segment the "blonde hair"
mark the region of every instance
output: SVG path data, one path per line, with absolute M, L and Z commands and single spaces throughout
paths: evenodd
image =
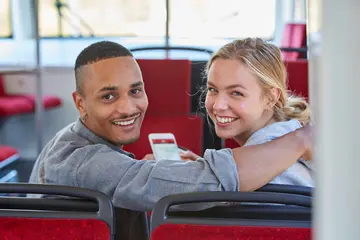
M 276 121 L 284 121 L 292 119 L 297 119 L 303 126 L 310 123 L 310 109 L 308 104 L 304 98 L 290 94 L 287 89 L 287 72 L 283 61 L 282 61 L 280 49 L 276 46 L 274 44 L 268 43 L 258 38 L 248 38 L 241 40 L 236 40 L 225 45 L 212 55 L 211 59 L 208 61 L 205 73 L 207 75 L 212 63 L 217 59 L 228 59 L 237 60 L 246 65 L 259 80 L 260 83 L 264 90 L 264 93 L 268 93 L 270 89 L 275 88 L 280 89 L 280 96 L 273 109 L 274 113 L 274 117 Z

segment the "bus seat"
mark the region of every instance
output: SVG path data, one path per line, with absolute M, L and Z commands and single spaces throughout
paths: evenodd
M 149 101 L 149 106 L 146 114 L 187 114 L 191 112 L 190 103 L 191 65 L 189 60 L 151 59 L 136 59 L 142 72 L 143 80 L 146 87 L 146 91 Z
M 0 223 L 6 225 L 2 226 L 5 228 L 7 224 L 18 224 L 20 221 L 20 226 L 26 228 L 27 225 L 29 229 L 15 229 L 32 238 L 20 238 L 23 239 L 53 239 L 51 238 L 46 238 L 56 235 L 56 239 L 108 239 L 108 226 L 102 222 L 97 220 L 85 220 L 81 219 L 77 220 L 71 219 L 61 219 L 57 220 L 47 219 L 40 222 L 39 219 L 31 219 L 33 218 L 19 220 L 12 218 L 5 220 L 0 219 Z M 140 240 L 149 240 L 149 227 L 145 212 L 138 212 L 115 207 L 115 235 L 114 239 L 120 239 L 129 240 L 133 239 Z M 41 203 L 41 209 L 63 211 L 68 208 L 77 209 L 78 212 L 83 209 L 87 211 L 97 211 L 97 207 L 95 203 L 86 201 L 63 199 L 45 199 L 37 199 L 29 200 L 29 204 L 39 207 Z M 43 238 L 32 235 L 31 229 L 40 223 L 40 229 L 45 228 L 50 228 L 45 231 L 54 231 L 56 233 L 44 234 Z M 71 237 L 67 236 L 69 232 L 74 230 Z M 81 231 L 76 230 L 77 226 L 83 228 Z M 88 235 L 81 236 L 83 230 Z
M 281 47 L 298 48 L 305 48 L 306 46 L 306 24 L 302 23 L 286 23 L 284 27 L 282 40 Z M 301 54 L 298 52 L 281 52 L 283 60 L 296 60 L 300 58 L 301 58 Z
M 298 190 L 298 186 L 278 185 L 273 187 L 260 189 L 256 192 L 209 192 L 180 194 L 168 196 L 163 198 L 156 204 L 151 217 L 151 240 L 162 240 L 166 239 L 170 240 L 203 239 L 232 239 L 236 240 L 269 239 L 287 239 L 308 240 L 312 238 L 311 226 L 312 210 L 311 197 L 311 188 L 302 187 Z M 220 204 L 214 207 L 199 211 L 181 211 L 179 208 L 171 210 L 171 207 L 176 205 L 198 203 L 205 203 L 208 202 L 231 202 L 231 204 Z
M 19 157 L 17 149 L 14 148 L 9 146 L 1 145 L 0 146 L 0 183 L 11 182 L 16 182 L 19 180 L 18 177 L 18 173 L 15 167 L 15 165 Z
M 6 197 L 0 198 L 0 231 L 3 239 L 64 239 L 95 239 L 104 240 L 113 239 L 114 235 L 114 216 L 112 204 L 108 197 L 102 193 L 88 189 L 73 187 L 51 185 L 37 184 L 1 183 L 0 186 L 0 193 L 44 194 L 65 196 L 67 198 L 58 198 L 52 197 L 48 198 Z
M 21 95 L 17 94 L 7 94 L 3 83 L 3 79 L 0 74 L 0 117 L 9 117 L 13 115 L 33 113 L 35 110 L 36 102 L 36 98 L 34 95 L 24 94 Z M 43 97 L 43 105 L 46 110 L 60 106 L 62 104 L 62 100 L 56 96 L 48 95 Z
M 14 148 L 9 146 L 1 145 L 0 146 L 0 170 L 4 168 L 15 161 L 19 158 L 18 151 Z
M 308 84 L 308 61 L 306 60 L 298 60 L 294 61 L 286 61 L 284 62 L 287 70 L 288 76 L 288 89 L 290 90 L 296 95 L 304 97 L 308 99 L 309 95 Z
M 34 104 L 29 101 L 29 100 L 22 98 L 21 98 L 14 96 L 0 96 L 0 117 L 8 117 L 19 114 L 25 114 L 34 112 Z
M 53 108 L 55 108 L 61 105 L 62 104 L 62 100 L 59 97 L 51 95 L 44 95 L 43 98 L 43 106 L 45 110 L 49 110 Z M 26 99 L 32 103 L 34 107 L 33 106 L 33 111 L 35 111 L 36 101 L 36 96 L 34 95 L 27 95 L 23 94 L 25 95 L 9 95 L 15 98 L 22 98 Z
M 311 230 L 308 228 L 275 227 L 260 226 L 243 226 L 239 227 L 227 226 L 202 226 L 198 225 L 176 224 L 167 224 L 161 226 L 161 228 L 155 230 L 150 239 L 153 240 L 190 240 L 194 239 L 201 240 L 251 240 L 267 239 L 286 240 L 290 239 L 295 240 L 311 240 Z
M 45 239 L 60 239 L 64 240 L 69 239 L 102 239 L 110 239 L 108 227 L 104 222 L 92 219 L 85 220 L 75 219 L 59 219 L 55 218 L 51 219 L 25 218 L 11 217 L 0 218 L 0 230 L 4 239 L 20 239 L 27 240 L 38 239 L 36 240 Z
M 234 140 L 232 139 L 225 139 L 224 144 L 224 148 L 229 148 L 233 149 L 234 148 L 240 147 L 238 143 Z
M 175 136 L 178 145 L 188 149 L 199 155 L 202 153 L 202 148 L 203 122 L 201 117 L 196 115 L 145 115 L 145 117 L 142 125 L 141 132 L 139 140 L 131 144 L 124 146 L 124 150 L 128 151 L 136 155 L 136 159 L 140 159 L 144 157 L 144 155 L 152 152 L 148 137 L 149 133 L 173 133 Z

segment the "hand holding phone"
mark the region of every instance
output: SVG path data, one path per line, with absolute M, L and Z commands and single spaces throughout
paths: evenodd
M 181 152 L 179 153 L 182 160 L 190 160 L 194 161 L 202 157 L 200 157 L 200 156 L 196 154 L 189 150 L 181 150 L 183 151 L 179 151 Z
M 175 136 L 171 133 L 153 133 L 148 135 L 150 143 L 155 159 L 156 160 L 181 160 L 181 158 L 179 154 L 179 149 L 176 142 Z

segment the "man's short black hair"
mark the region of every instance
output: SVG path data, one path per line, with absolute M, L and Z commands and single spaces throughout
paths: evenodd
M 82 94 L 82 83 L 79 68 L 85 65 L 91 64 L 99 61 L 111 58 L 130 56 L 133 57 L 133 54 L 125 47 L 117 43 L 109 41 L 102 41 L 91 44 L 87 47 L 81 51 L 76 60 L 74 70 L 75 70 L 76 86 L 76 90 Z

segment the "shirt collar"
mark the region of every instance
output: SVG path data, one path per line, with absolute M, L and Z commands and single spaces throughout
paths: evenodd
M 95 134 L 83 124 L 79 117 L 78 119 L 75 123 L 73 130 L 82 137 L 94 144 L 104 144 L 108 146 L 114 150 L 124 154 L 132 158 L 136 157 L 131 153 L 125 151 L 119 147 L 109 142 Z

